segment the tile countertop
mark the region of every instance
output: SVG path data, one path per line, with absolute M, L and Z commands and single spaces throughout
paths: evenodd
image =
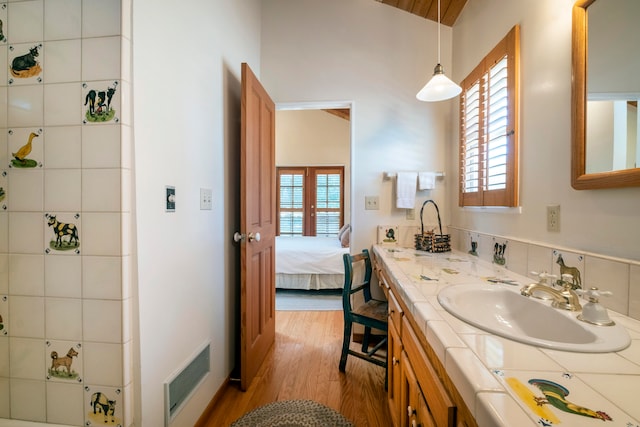
M 607 426 L 640 427 L 640 321 L 610 311 L 610 316 L 614 321 L 626 327 L 632 340 L 629 348 L 613 353 L 578 353 L 546 349 L 520 343 L 485 332 L 458 319 L 444 310 L 436 298 L 440 290 L 451 284 L 484 283 L 491 278 L 514 280 L 520 286 L 536 281 L 470 255 L 456 251 L 437 254 L 398 247 L 374 245 L 373 251 L 377 259 L 386 269 L 411 313 L 440 360 L 480 427 L 537 425 L 542 426 Z M 537 405 L 545 395 L 550 403 Z M 530 385 L 531 379 L 537 386 Z

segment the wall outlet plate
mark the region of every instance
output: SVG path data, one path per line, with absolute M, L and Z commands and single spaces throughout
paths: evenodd
M 552 232 L 560 232 L 560 205 L 552 205 L 547 207 L 547 231 Z
M 200 209 L 203 210 L 212 210 L 212 190 L 210 189 L 201 188 L 200 191 Z

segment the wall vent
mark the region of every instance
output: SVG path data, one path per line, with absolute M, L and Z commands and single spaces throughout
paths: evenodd
M 164 383 L 165 389 L 165 426 L 168 426 L 194 391 L 208 374 L 210 370 L 210 343 L 206 343 L 195 355 L 187 364 L 177 371 Z

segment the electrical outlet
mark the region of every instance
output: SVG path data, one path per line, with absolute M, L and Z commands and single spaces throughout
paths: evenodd
M 415 218 L 415 209 L 406 209 L 406 219 L 409 220 L 414 220 Z
M 365 196 L 365 210 L 379 210 L 379 197 L 377 196 Z
M 203 210 L 212 210 L 212 191 L 211 189 L 207 189 L 201 188 L 200 191 L 200 209 Z
M 551 232 L 560 232 L 560 205 L 552 205 L 547 207 L 547 230 Z

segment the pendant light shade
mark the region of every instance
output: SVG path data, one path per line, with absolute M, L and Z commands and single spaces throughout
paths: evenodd
M 434 69 L 433 77 L 429 81 L 418 93 L 416 97 L 419 101 L 433 102 L 445 100 L 452 98 L 460 94 L 462 90 L 460 86 L 455 83 L 444 74 L 444 70 L 440 62 L 440 0 L 438 0 L 438 62 Z

